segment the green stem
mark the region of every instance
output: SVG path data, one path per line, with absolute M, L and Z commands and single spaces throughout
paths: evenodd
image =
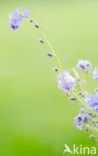
M 85 75 L 86 73 L 85 72 L 87 71 L 83 70 L 82 77 L 82 82 L 85 93 L 87 91 L 87 87 L 84 81 L 85 81 Z
M 38 29 L 43 37 L 47 44 L 47 45 L 54 56 L 58 65 L 61 72 L 64 78 L 64 75 L 62 67 L 60 62 L 54 50 L 48 40 L 46 36 L 40 27 Z M 85 101 L 81 96 L 79 96 L 77 91 L 75 90 L 70 90 L 77 98 L 77 99 L 87 106 L 88 110 L 89 108 L 96 116 L 96 113 Z M 35 25 L 36 24 L 35 20 L 32 20 L 33 24 Z
M 98 116 L 94 110 L 88 105 L 82 97 L 77 94 L 77 90 L 75 89 L 70 91 L 76 96 L 78 100 L 82 102 L 83 104 L 87 106 L 88 109 L 92 111 L 95 116 L 96 114 L 96 118 Z
M 45 34 L 40 27 L 38 29 L 43 37 L 45 41 L 47 44 L 47 45 L 51 52 L 54 56 L 58 65 L 59 68 L 64 78 L 64 75 L 62 67 L 58 57 L 55 52 L 53 48 L 47 38 Z M 36 24 L 35 20 L 32 20 L 33 24 L 35 25 Z
M 43 31 L 39 28 L 40 31 L 42 35 L 48 46 L 52 53 L 55 57 L 57 63 L 59 67 L 61 72 L 63 75 L 64 78 L 64 75 L 62 67 L 60 62 L 54 50 L 48 40 L 46 36 Z
M 92 123 L 91 123 L 93 118 L 91 117 L 92 118 L 88 120 L 88 124 L 90 125 L 89 129 L 91 130 L 92 134 L 95 134 L 93 135 L 97 138 L 95 138 L 97 143 L 98 141 L 98 131 L 96 127 L 93 127 Z
M 79 74 L 75 68 L 72 68 L 72 70 L 76 78 L 79 79 L 79 83 L 80 85 L 81 91 L 84 91 L 83 88 L 82 82 L 80 78 Z

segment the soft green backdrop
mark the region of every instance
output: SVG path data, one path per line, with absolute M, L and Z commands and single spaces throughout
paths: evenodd
M 64 96 L 63 92 L 58 89 L 56 81 L 56 74 L 51 70 L 56 64 L 55 59 L 50 59 L 46 56 L 46 52 L 48 52 L 46 45 L 42 45 L 38 43 L 38 39 L 41 37 L 38 31 L 29 23 L 25 20 L 21 24 L 20 28 L 16 31 L 9 29 L 9 14 L 13 12 L 18 7 L 31 9 L 30 13 L 40 24 L 54 48 L 62 63 L 64 70 L 68 69 L 71 70 L 72 66 L 76 66 L 78 59 L 87 59 L 92 62 L 93 66 L 98 66 L 98 1 L 94 0 L 6 0 L 2 1 L 0 0 L 0 156 L 62 156 L 63 154 L 65 143 L 72 147 L 73 144 L 87 146 L 95 146 L 95 141 L 89 139 L 89 134 L 85 134 L 84 131 L 79 131 L 73 124 L 73 119 L 77 114 L 81 105 L 81 104 L 69 102 L 67 98 Z M 93 80 L 90 74 L 87 79 L 87 84 L 91 93 L 95 89 L 93 88 L 98 87 L 98 82 Z

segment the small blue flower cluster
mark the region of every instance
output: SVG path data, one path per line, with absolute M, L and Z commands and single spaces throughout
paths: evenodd
M 83 124 L 84 122 L 86 127 L 85 132 L 86 132 L 90 129 L 92 131 L 96 130 L 95 131 L 95 132 L 94 135 L 91 135 L 90 134 L 90 138 L 95 138 L 97 137 L 98 129 L 98 115 L 97 117 L 98 111 L 98 88 L 96 88 L 95 91 L 96 95 L 95 93 L 95 96 L 84 91 L 84 99 L 86 103 L 91 107 L 89 108 L 93 108 L 91 109 L 95 111 L 93 113 L 91 110 L 90 110 L 84 105 L 83 104 L 84 108 L 82 110 L 81 108 L 79 115 L 75 117 L 74 122 L 74 124 L 78 127 L 76 128 L 82 129 Z M 84 71 L 87 67 L 92 68 L 91 64 L 90 62 L 86 60 L 87 61 L 80 60 L 77 65 L 77 69 L 82 68 Z M 93 79 L 94 79 L 98 80 L 98 71 L 96 67 L 95 70 L 93 72 Z M 97 135 L 95 136 L 94 136 L 95 134 Z M 85 73 L 87 73 L 86 71 Z M 94 113 L 95 112 L 95 115 Z
M 66 91 L 71 89 L 72 91 L 74 89 L 76 84 L 75 83 L 75 79 L 69 74 L 71 73 L 67 71 L 63 71 L 64 77 L 63 77 L 62 73 L 59 74 L 57 80 L 59 86 L 58 87 L 65 92 L 66 92 Z
M 82 69 L 86 69 L 87 67 L 92 68 L 91 63 L 87 60 L 79 60 L 77 65 L 77 69 L 81 68 Z
M 96 67 L 95 70 L 93 72 L 93 79 L 94 79 L 98 80 L 98 69 Z
M 88 93 L 84 90 L 86 83 L 84 84 L 84 80 L 80 80 L 82 79 L 79 77 L 77 79 L 77 75 L 79 75 L 79 73 L 78 72 L 74 73 L 76 75 L 76 79 L 75 77 L 72 77 L 69 71 L 63 71 L 63 74 L 60 72 L 57 78 L 58 86 L 58 88 L 62 90 L 65 94 L 66 95 L 71 95 L 71 90 L 75 90 L 77 87 L 77 82 L 84 86 L 83 87 L 83 88 L 79 90 L 78 95 L 85 101 L 87 105 L 85 106 L 84 102 L 83 105 L 84 108 L 80 109 L 80 111 L 78 115 L 74 118 L 74 123 L 78 129 L 82 130 L 83 125 L 85 124 L 85 131 L 86 133 L 89 129 L 91 130 L 95 128 L 96 128 L 96 131 L 98 131 L 98 116 L 97 118 L 98 110 L 98 88 L 95 89 L 95 91 L 96 95 L 94 97 L 93 95 Z M 91 63 L 87 60 L 79 60 L 77 65 L 76 67 L 77 69 L 81 69 L 83 70 L 83 74 L 87 74 L 90 72 L 86 72 L 89 70 L 87 69 L 92 69 L 92 67 Z M 94 79 L 98 80 L 98 71 L 96 67 L 95 70 L 93 72 L 93 79 Z M 74 102 L 78 102 L 77 96 L 72 95 L 69 99 Z M 89 137 L 91 138 L 97 138 L 93 135 L 89 135 L 93 137 Z M 87 108 L 88 105 L 90 109 L 91 107 L 91 110 Z M 76 71 L 75 68 L 74 71 Z
M 11 14 L 10 14 L 9 18 L 10 16 L 10 28 L 14 30 L 16 30 L 19 26 L 20 21 L 21 22 L 23 18 L 26 18 L 29 14 L 30 9 L 24 9 L 22 12 L 22 16 L 20 13 L 20 9 L 19 7 L 16 11 Z
M 83 109 L 82 112 L 77 115 L 74 119 L 74 123 L 77 127 L 78 129 L 82 130 L 83 123 L 87 123 L 90 118 L 90 116 L 86 114 L 83 113 Z
M 98 89 L 97 88 L 95 89 L 96 95 L 94 96 L 91 94 L 87 96 L 85 100 L 88 105 L 96 112 L 97 115 L 98 113 Z
M 95 95 L 89 94 L 86 89 L 86 82 L 85 78 L 86 74 L 90 73 L 92 69 L 92 67 L 91 63 L 87 60 L 79 60 L 76 66 L 76 68 L 72 68 L 72 74 L 68 71 L 63 71 L 61 64 L 54 50 L 46 37 L 44 33 L 38 24 L 36 24 L 35 20 L 29 19 L 29 17 L 28 17 L 30 9 L 24 9 L 22 12 L 22 14 L 20 14 L 20 8 L 17 9 L 17 10 L 10 15 L 10 28 L 14 30 L 15 30 L 19 27 L 19 23 L 21 22 L 23 18 L 27 18 L 30 23 L 34 23 L 33 24 L 39 31 L 43 37 L 44 38 L 39 40 L 39 41 L 42 45 L 45 41 L 50 51 L 46 54 L 51 58 L 55 58 L 58 65 L 58 67 L 54 67 L 53 70 L 54 71 L 59 71 L 59 74 L 57 78 L 58 88 L 62 90 L 65 94 L 66 95 L 71 97 L 68 99 L 74 102 L 82 102 L 83 106 L 84 107 L 80 109 L 79 113 L 74 119 L 74 123 L 78 129 L 82 130 L 83 125 L 85 125 L 85 132 L 89 131 L 88 130 L 92 131 L 92 134 L 94 131 L 94 135 L 90 135 L 90 138 L 97 138 L 98 140 L 98 88 L 95 89 Z M 98 80 L 98 70 L 96 67 L 93 72 L 93 79 L 94 79 Z M 82 71 L 80 74 L 79 74 L 78 70 L 81 69 Z M 82 73 L 81 77 L 80 75 Z

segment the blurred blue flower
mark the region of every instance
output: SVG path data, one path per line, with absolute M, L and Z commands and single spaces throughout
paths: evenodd
M 59 84 L 58 88 L 65 92 L 66 92 L 67 88 L 66 89 L 67 84 L 64 80 L 64 82 L 61 82 L 63 81 L 59 82 Z
M 20 9 L 19 7 L 16 11 L 11 14 L 10 15 L 10 28 L 14 30 L 16 30 L 19 26 L 19 22 L 23 21 L 22 20 L 22 18 L 20 14 Z
M 95 70 L 93 72 L 93 79 L 94 79 L 98 80 L 98 69 L 96 67 Z
M 86 69 L 88 66 L 88 68 L 92 68 L 91 63 L 87 60 L 79 60 L 77 66 L 76 66 L 78 70 L 79 68 Z
M 65 81 L 58 81 L 59 85 L 58 87 L 65 92 L 67 91 L 65 90 L 71 90 L 69 89 L 74 90 L 75 86 L 75 81 L 71 76 L 67 75 L 65 78 Z
M 68 75 L 65 77 L 65 78 L 67 85 L 67 89 L 69 89 L 74 90 L 76 83 L 75 85 L 75 80 L 72 76 Z
M 80 114 L 78 114 L 74 119 L 74 123 L 78 129 L 82 130 L 82 124 L 83 126 L 82 119 L 82 118 Z
M 64 81 L 64 78 L 65 77 L 68 75 L 70 75 L 70 72 L 68 71 L 63 71 L 64 76 L 63 78 L 63 76 L 61 72 L 59 74 L 57 78 L 58 83 L 60 81 Z
M 94 89 L 95 93 L 98 93 L 98 88 L 96 88 Z
M 96 112 L 97 115 L 98 113 L 98 93 L 97 91 L 95 96 L 91 95 L 93 94 L 87 96 L 85 100 L 88 105 Z
M 10 15 L 10 28 L 14 30 L 16 30 L 19 26 L 20 21 L 21 22 L 23 18 L 28 16 L 29 14 L 30 9 L 24 9 L 21 16 L 20 12 L 20 8 L 17 9 L 17 10 Z
M 87 123 L 88 119 L 90 119 L 90 116 L 82 113 L 79 113 L 74 119 L 74 123 L 78 129 L 82 130 L 83 122 L 86 123 Z
M 95 101 L 94 96 L 91 94 L 87 96 L 85 100 L 85 101 L 88 105 L 92 107 L 92 106 Z
M 30 9 L 27 9 L 25 8 L 22 13 L 23 17 L 27 17 L 29 15 Z

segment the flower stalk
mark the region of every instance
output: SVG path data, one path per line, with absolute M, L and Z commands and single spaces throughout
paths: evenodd
M 54 56 L 58 65 L 59 68 L 63 76 L 64 79 L 64 75 L 61 63 L 60 62 L 53 48 L 49 42 L 45 34 L 40 27 L 38 28 L 43 38 L 46 42 L 48 47 Z M 81 104 L 85 104 L 86 107 L 96 115 L 97 115 L 95 111 L 86 103 L 84 99 L 80 96 L 79 95 L 76 89 L 72 90 L 69 91 L 73 93 L 72 94 L 76 96 L 77 99 L 81 102 L 83 103 Z M 32 22 L 35 26 L 37 22 L 36 23 L 34 19 L 32 19 Z M 82 88 L 82 83 L 81 86 Z M 31 18 L 30 17 L 30 19 L 31 19 Z
M 83 80 L 81 80 L 79 75 L 76 69 L 74 68 L 72 68 L 72 70 L 76 78 L 72 77 L 69 71 L 63 71 L 63 69 L 58 57 L 55 52 L 53 48 L 47 38 L 45 34 L 40 27 L 35 21 L 34 19 L 28 17 L 30 9 L 24 9 L 21 15 L 20 13 L 20 8 L 17 9 L 17 10 L 10 15 L 10 28 L 14 30 L 18 29 L 19 27 L 19 23 L 25 18 L 37 28 L 41 34 L 43 38 L 38 41 L 41 43 L 47 42 L 46 43 L 50 51 L 51 52 L 46 54 L 50 57 L 54 57 L 57 63 L 58 67 L 53 68 L 53 71 L 60 71 L 60 72 L 57 79 L 58 84 L 58 88 L 60 88 L 68 97 L 71 93 L 72 97 L 69 98 L 74 102 L 76 102 L 80 101 L 83 105 L 83 106 L 85 105 L 84 109 L 81 109 L 79 114 L 74 118 L 74 123 L 77 127 L 77 128 L 81 130 L 84 123 L 88 125 L 85 130 L 85 132 L 87 132 L 89 128 L 94 134 L 95 135 L 90 135 L 90 138 L 96 138 L 97 141 L 98 139 L 98 88 L 95 89 L 95 96 L 92 96 L 94 95 L 88 93 L 85 91 L 86 87 L 84 83 L 85 79 L 84 74 L 89 73 L 89 69 L 87 72 L 86 69 L 88 68 L 92 69 L 91 63 L 87 60 L 79 60 L 77 65 L 77 69 L 82 69 L 83 71 Z M 98 80 L 98 70 L 96 67 L 95 70 L 93 72 L 93 79 L 94 79 Z M 76 90 L 77 86 L 77 81 L 79 86 L 80 83 L 80 90 L 78 89 L 79 91 Z

